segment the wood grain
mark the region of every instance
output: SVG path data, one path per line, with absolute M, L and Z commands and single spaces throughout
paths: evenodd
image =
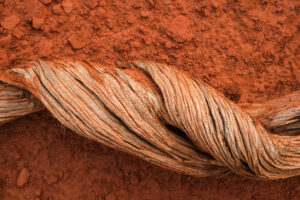
M 117 149 L 130 153 L 157 165 L 183 173 L 198 176 L 218 175 L 231 172 L 254 178 L 265 179 L 277 179 L 300 175 L 300 96 L 298 92 L 261 104 L 245 105 L 236 105 L 211 87 L 200 80 L 196 80 L 173 67 L 155 63 L 139 61 L 128 63 L 119 63 L 114 67 L 108 67 L 93 63 L 85 62 L 57 61 L 35 61 L 21 67 L 16 67 L 6 71 L 0 75 L 0 80 L 6 83 L 0 85 L 0 125 L 15 118 L 40 109 L 42 105 L 47 109 L 64 125 L 80 135 Z M 26 89 L 29 95 L 17 95 L 23 90 L 18 88 Z

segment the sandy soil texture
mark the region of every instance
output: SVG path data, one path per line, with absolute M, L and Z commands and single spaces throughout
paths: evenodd
M 211 85 L 236 103 L 249 103 L 262 102 L 300 89 L 300 3 L 296 0 L 279 1 L 275 0 L 218 0 L 142 0 L 122 1 L 100 0 L 0 0 L 0 72 L 18 63 L 22 60 L 67 58 L 74 59 L 85 59 L 103 64 L 112 65 L 115 60 L 130 60 L 139 59 L 160 62 L 176 66 Z M 300 199 L 300 177 L 268 182 L 251 180 L 231 174 L 223 177 L 197 178 L 168 171 L 123 153 L 85 139 L 65 128 L 45 110 L 28 116 L 0 127 L 0 199 L 56 199 L 103 199 L 107 200 L 126 199 L 281 199 Z

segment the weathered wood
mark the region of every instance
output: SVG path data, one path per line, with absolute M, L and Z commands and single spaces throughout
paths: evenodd
M 1 125 L 8 122 L 23 116 L 40 110 L 44 108 L 40 101 L 33 97 L 31 94 L 20 88 L 0 82 L 0 125 Z
M 297 91 L 282 97 L 262 103 L 258 104 L 247 104 L 241 105 L 252 117 L 256 119 L 267 129 L 272 133 L 282 135 L 300 135 L 300 91 Z
M 250 105 L 242 105 L 245 111 L 209 86 L 199 80 L 194 80 L 187 75 L 175 69 L 164 65 L 147 62 L 136 62 L 128 64 L 119 64 L 119 67 L 112 68 L 86 62 L 38 61 L 21 68 L 13 68 L 1 74 L 0 79 L 8 84 L 25 89 L 33 95 L 63 124 L 78 134 L 114 148 L 128 152 L 160 166 L 184 173 L 199 176 L 206 176 L 226 173 L 230 171 L 250 177 L 265 179 L 276 179 L 300 175 L 299 96 L 299 92 L 264 104 Z M 3 110 L 2 116 L 9 117 L 9 113 L 3 114 L 7 111 Z M 170 126 L 182 130 L 180 134 Z M 32 96 L 25 101 L 32 102 Z M 13 87 L 4 84 L 4 87 Z M 18 113 L 27 114 L 23 111 Z M 13 89 L 19 91 L 18 87 Z

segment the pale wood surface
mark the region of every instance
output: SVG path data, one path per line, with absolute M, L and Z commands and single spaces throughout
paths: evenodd
M 148 62 L 136 62 L 129 64 L 119 64 L 114 68 L 86 62 L 48 61 L 30 62 L 26 67 L 9 69 L 0 75 L 0 80 L 10 85 L 0 84 L 0 124 L 12 119 L 40 109 L 42 104 L 48 110 L 64 125 L 80 135 L 117 149 L 130 153 L 157 165 L 184 173 L 199 176 L 206 176 L 226 173 L 230 171 L 250 177 L 264 179 L 277 179 L 300 175 L 299 99 L 299 92 L 261 104 L 251 105 L 236 105 L 208 85 L 199 80 L 194 79 L 172 67 Z M 22 95 L 24 91 L 18 88 L 23 88 L 31 93 L 26 95 Z

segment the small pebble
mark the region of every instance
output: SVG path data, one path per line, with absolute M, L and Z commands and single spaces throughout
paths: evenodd
M 30 176 L 29 172 L 27 168 L 23 168 L 20 172 L 17 179 L 17 186 L 19 187 L 23 187 L 28 181 Z
M 54 5 L 52 8 L 53 13 L 57 14 L 61 14 L 62 13 L 62 9 L 60 4 L 56 4 L 58 5 Z
M 12 33 L 17 39 L 18 39 L 22 38 L 24 34 L 23 31 L 22 32 L 19 28 L 15 28 Z
M 167 35 L 168 35 L 174 39 L 175 41 L 179 42 L 183 42 L 187 40 L 188 40 L 189 36 L 189 29 L 188 29 L 191 24 L 191 21 L 186 17 L 182 15 L 175 17 L 170 23 L 168 28 L 167 29 Z
M 73 5 L 72 1 L 68 0 L 66 0 L 62 2 L 62 7 L 63 9 L 66 14 L 70 14 L 71 13 L 73 9 Z
M 35 193 L 36 196 L 40 197 L 42 193 L 42 190 L 40 188 L 36 190 Z
M 51 175 L 46 179 L 48 180 L 46 180 L 48 185 L 52 185 L 57 183 L 58 182 L 58 178 L 56 176 L 52 175 Z
M 93 9 L 97 7 L 98 3 L 98 1 L 96 0 L 86 0 L 85 4 L 91 9 Z
M 86 44 L 85 40 L 81 39 L 83 38 L 78 35 L 75 34 L 73 35 L 72 36 L 68 38 L 68 42 L 71 44 L 72 48 L 76 50 L 79 49 L 80 49 L 86 46 Z
M 32 20 L 32 24 L 33 28 L 38 30 L 39 29 L 44 25 L 44 20 L 42 18 L 34 17 Z
M 20 21 L 20 18 L 16 15 L 11 15 L 9 16 L 4 18 L 1 22 L 1 26 L 6 29 L 8 30 L 12 30 Z
M 4 37 L 0 38 L 0 47 L 6 47 L 11 43 L 12 39 L 12 35 L 10 34 Z

